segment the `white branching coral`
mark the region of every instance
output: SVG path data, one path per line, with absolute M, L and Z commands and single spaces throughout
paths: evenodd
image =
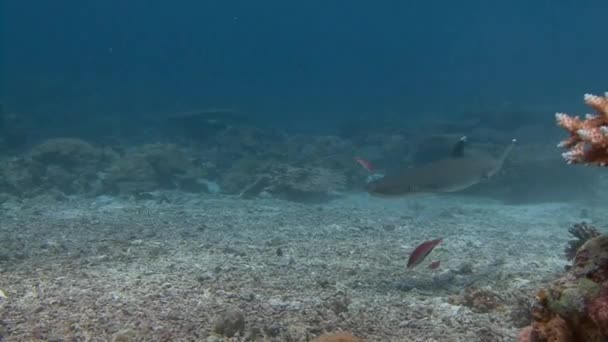
M 568 150 L 562 154 L 567 163 L 573 163 L 602 166 L 608 166 L 608 92 L 603 96 L 598 96 L 589 94 L 585 94 L 584 99 L 585 103 L 595 110 L 596 114 L 587 114 L 583 120 L 577 116 L 573 116 L 563 113 L 556 113 L 555 117 L 558 125 L 567 130 L 570 134 L 569 138 L 561 142 L 558 146 Z

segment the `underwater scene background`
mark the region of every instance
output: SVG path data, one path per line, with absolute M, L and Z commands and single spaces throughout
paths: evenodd
M 608 104 L 606 22 L 608 2 L 598 1 L 332 1 L 72 1 L 6 1 L 1 8 L 0 180 L 0 341 L 299 341 L 312 342 L 411 341 L 605 341 L 608 337 L 608 249 L 607 222 Z

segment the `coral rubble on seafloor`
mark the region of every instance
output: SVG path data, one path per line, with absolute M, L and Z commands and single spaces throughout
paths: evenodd
M 608 337 L 608 235 L 599 235 L 589 240 L 578 249 L 570 269 L 564 276 L 554 282 L 548 287 L 538 292 L 536 304 L 531 308 L 534 320 L 531 326 L 524 328 L 518 336 L 518 342 L 533 341 L 563 342 L 572 341 L 605 341 Z
M 598 96 L 587 94 L 584 97 L 585 103 L 596 111 L 596 114 L 589 114 L 583 119 L 577 116 L 573 116 L 563 113 L 556 113 L 557 124 L 565 129 L 570 133 L 570 137 L 558 145 L 569 150 L 563 154 L 564 159 L 569 163 L 577 163 L 604 166 L 608 166 L 608 92 L 603 96 Z

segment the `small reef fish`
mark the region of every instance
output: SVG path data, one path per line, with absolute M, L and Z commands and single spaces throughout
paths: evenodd
M 442 242 L 442 238 L 438 238 L 438 239 L 426 241 L 417 246 L 411 254 L 410 253 L 409 259 L 407 264 L 407 268 L 412 268 L 416 266 L 422 262 L 430 253 L 436 246 Z
M 0 299 L 7 299 L 7 297 L 3 291 L 1 289 L 0 291 Z
M 354 160 L 359 163 L 362 167 L 366 169 L 368 172 L 373 173 L 375 169 L 372 163 L 369 161 L 365 159 L 358 157 L 354 157 Z
M 455 145 L 449 157 L 417 167 L 407 169 L 397 174 L 389 175 L 366 184 L 365 190 L 372 195 L 379 196 L 397 196 L 418 193 L 440 193 L 461 191 L 492 177 L 501 170 L 505 160 L 511 152 L 516 141 L 514 138 L 498 158 L 487 156 L 464 156 L 466 137 L 462 137 Z
M 440 266 L 440 260 L 434 260 L 436 261 L 432 261 L 428 266 L 429 269 L 434 270 L 439 268 Z

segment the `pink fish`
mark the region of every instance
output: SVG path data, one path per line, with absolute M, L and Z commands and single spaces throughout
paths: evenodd
M 428 265 L 429 269 L 434 270 L 439 268 L 440 266 L 440 260 L 437 260 L 433 261 Z
M 442 242 L 442 238 L 438 238 L 438 239 L 426 241 L 417 246 L 411 254 L 410 253 L 409 259 L 407 264 L 407 268 L 412 268 L 416 266 L 421 263 L 436 246 Z
M 354 157 L 355 162 L 356 161 L 364 168 L 369 172 L 374 172 L 374 168 L 373 164 L 369 161 L 359 157 Z

